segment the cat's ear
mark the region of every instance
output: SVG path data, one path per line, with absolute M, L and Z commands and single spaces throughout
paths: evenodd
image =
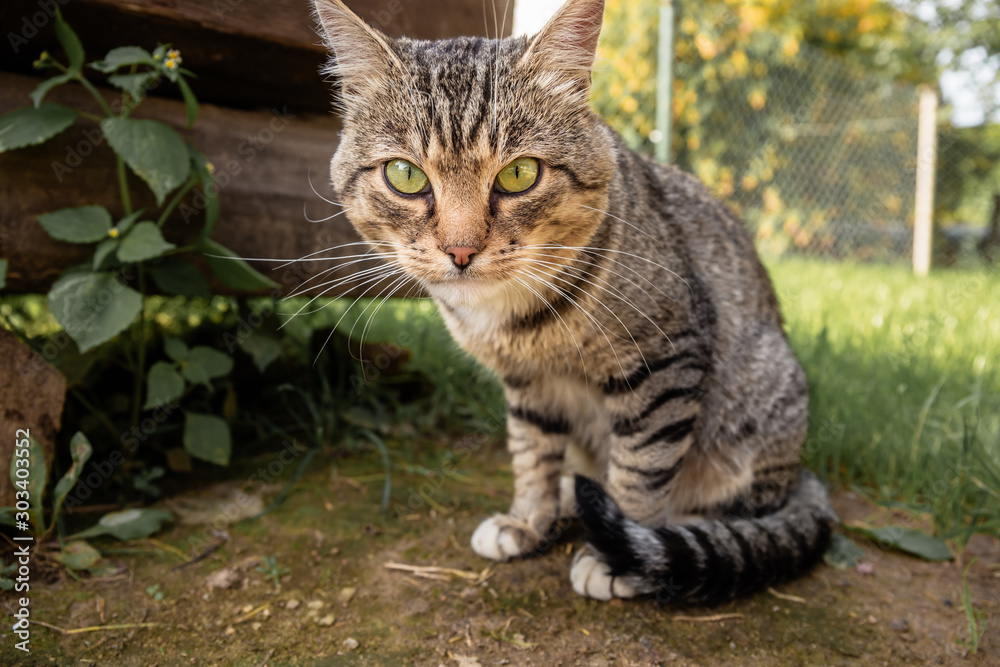
M 522 62 L 532 64 L 539 69 L 558 73 L 584 91 L 589 91 L 593 66 L 604 13 L 604 0 L 567 0 L 554 16 L 530 42 L 528 49 L 522 58 Z
M 400 65 L 391 47 L 389 37 L 368 25 L 340 0 L 314 0 L 316 18 L 325 35 L 327 46 L 334 58 L 329 67 L 330 72 L 340 77 L 345 93 L 354 88 L 360 88 L 391 78 L 391 72 Z

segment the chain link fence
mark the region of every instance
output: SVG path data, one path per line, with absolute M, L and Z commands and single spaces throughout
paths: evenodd
M 694 174 L 743 217 L 765 255 L 800 254 L 861 261 L 906 262 L 912 260 L 918 155 L 919 87 L 862 66 L 858 62 L 762 29 L 743 45 L 712 54 L 710 44 L 698 44 L 699 34 L 679 34 L 673 93 L 673 162 Z M 947 107 L 938 113 L 934 221 L 934 265 L 945 266 L 989 255 L 983 243 L 999 244 L 1000 126 L 958 129 L 949 125 Z M 598 70 L 595 105 L 635 149 L 653 155 L 652 122 L 656 104 L 650 74 L 655 71 L 655 17 L 650 13 L 644 30 L 612 34 L 606 60 Z

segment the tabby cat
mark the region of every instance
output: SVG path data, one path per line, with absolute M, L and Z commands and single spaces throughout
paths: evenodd
M 589 107 L 590 78 L 603 16 L 604 0 L 569 0 L 536 37 L 464 38 L 435 41 L 392 39 L 364 23 L 339 0 L 315 0 L 318 19 L 333 56 L 329 71 L 339 79 L 343 134 L 331 165 L 332 185 L 355 228 L 400 276 L 412 277 L 433 297 L 456 341 L 502 377 L 508 404 L 507 432 L 515 479 L 510 511 L 485 520 L 472 535 L 472 547 L 480 556 L 500 561 L 536 553 L 553 538 L 558 518 L 580 517 L 591 538 L 574 559 L 569 577 L 577 593 L 602 600 L 652 593 L 696 603 L 715 604 L 805 572 L 824 551 L 835 519 L 822 483 L 800 466 L 799 455 L 807 430 L 807 381 L 786 340 L 775 294 L 742 223 L 692 176 L 636 155 Z

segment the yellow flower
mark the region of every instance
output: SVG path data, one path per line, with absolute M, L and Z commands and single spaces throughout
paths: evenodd
M 178 65 L 177 60 L 172 58 L 168 58 L 165 62 L 165 67 L 172 70 L 177 69 Z
M 179 50 L 173 49 L 172 49 L 167 53 L 167 57 L 171 59 L 179 60 L 180 58 L 180 54 Z
M 215 170 L 214 164 L 210 162 L 206 162 L 205 168 L 206 170 L 209 174 L 213 174 Z
M 117 238 L 119 235 L 119 230 L 116 228 L 111 228 L 108 233 L 108 235 L 112 238 Z

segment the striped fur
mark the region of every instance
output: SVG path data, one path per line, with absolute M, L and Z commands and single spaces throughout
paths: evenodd
M 602 0 L 569 0 L 540 34 L 530 39 L 462 38 L 432 42 L 388 38 L 366 25 L 338 0 L 316 0 L 320 22 L 334 56 L 329 70 L 338 77 L 345 131 L 331 165 L 332 184 L 352 223 L 388 266 L 386 276 L 408 275 L 434 298 L 455 340 L 503 378 L 508 406 L 508 443 L 515 480 L 510 511 L 485 520 L 471 538 L 476 553 L 499 560 L 531 554 L 548 544 L 558 517 L 575 512 L 574 485 L 566 472 L 580 471 L 595 479 L 581 512 L 593 537 L 570 571 L 573 587 L 583 594 L 604 599 L 660 591 L 674 579 L 687 600 L 717 602 L 803 571 L 823 549 L 833 518 L 821 485 L 798 467 L 807 427 L 809 387 L 786 341 L 774 291 L 741 222 L 692 176 L 632 153 L 588 106 L 589 76 L 603 4 Z M 400 195 L 389 188 L 382 171 L 388 161 L 402 158 L 424 170 L 432 188 L 426 195 Z M 520 195 L 498 192 L 492 187 L 498 171 L 518 157 L 534 157 L 540 166 L 537 183 Z M 451 246 L 476 249 L 472 262 L 458 269 L 445 251 Z

